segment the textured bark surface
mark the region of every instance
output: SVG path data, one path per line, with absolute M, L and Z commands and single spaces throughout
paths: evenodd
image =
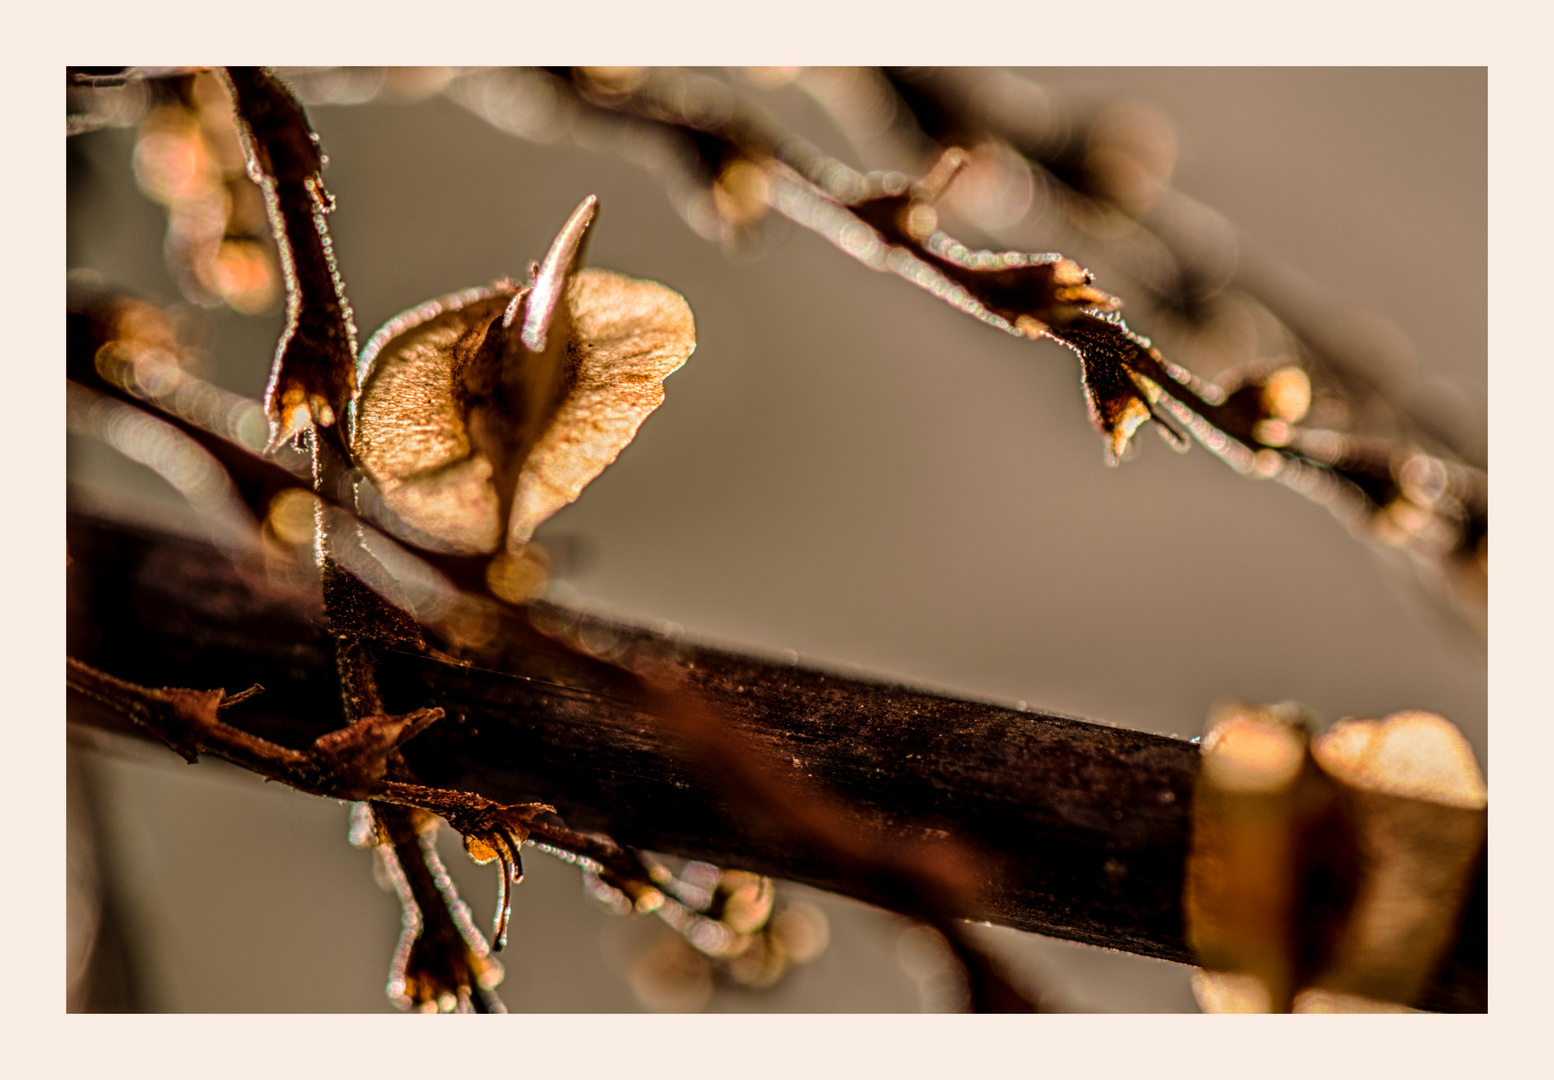
M 621 843 L 772 875 L 880 903 L 886 898 L 813 851 L 799 849 L 747 814 L 687 748 L 669 736 L 618 668 L 560 645 L 543 631 L 565 627 L 599 657 L 651 638 L 675 656 L 683 677 L 767 766 L 848 802 L 860 819 L 907 837 L 954 836 L 983 856 L 986 878 L 974 917 L 1042 934 L 1190 963 L 1182 931 L 1181 893 L 1198 748 L 1189 742 L 1036 711 L 1024 711 L 687 643 L 545 605 L 509 611 L 488 646 L 448 660 L 397 652 L 381 655 L 377 675 L 390 712 L 441 705 L 449 715 L 403 748 L 407 762 L 423 783 L 466 789 L 507 802 L 553 803 L 571 828 L 606 832 Z M 204 543 L 72 515 L 69 524 L 70 655 L 141 684 L 239 689 L 259 681 L 267 692 L 231 710 L 227 721 L 296 748 L 342 723 L 335 667 L 317 599 L 252 589 L 231 562 Z M 1482 871 L 1456 951 L 1422 1005 L 1456 1012 L 1485 1009 L 1485 879 Z M 86 722 L 121 728 L 123 723 L 75 698 L 73 715 Z

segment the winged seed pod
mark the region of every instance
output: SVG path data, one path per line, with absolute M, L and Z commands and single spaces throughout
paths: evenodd
M 525 287 L 505 279 L 428 302 L 393 319 L 370 339 L 361 356 L 351 438 L 353 457 L 403 522 L 449 553 L 466 555 L 519 554 L 540 523 L 577 496 L 631 441 L 642 422 L 664 400 L 663 379 L 682 365 L 694 349 L 694 319 L 682 296 L 663 286 L 602 270 L 578 270 L 598 201 L 590 195 L 573 212 Z

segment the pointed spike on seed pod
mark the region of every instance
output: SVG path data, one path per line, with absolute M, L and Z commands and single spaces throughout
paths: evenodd
M 597 218 L 598 198 L 589 194 L 574 210 L 562 227 L 533 277 L 532 288 L 524 315 L 521 337 L 524 346 L 532 352 L 539 353 L 545 351 L 548 328 L 564 295 L 567 281 L 580 265 L 589 229 Z
M 374 483 L 386 507 L 422 536 L 461 554 L 521 553 L 539 524 L 569 502 L 620 453 L 663 399 L 663 379 L 682 365 L 695 348 L 695 321 L 683 297 L 664 286 L 597 269 L 580 269 L 582 243 L 597 211 L 597 199 L 588 198 L 563 228 L 543 270 L 536 265 L 530 279 L 551 298 L 530 300 L 534 291 L 507 280 L 434 299 L 397 317 L 372 336 L 361 355 L 362 384 L 351 432 L 353 459 Z M 537 353 L 521 338 L 529 321 L 546 339 Z

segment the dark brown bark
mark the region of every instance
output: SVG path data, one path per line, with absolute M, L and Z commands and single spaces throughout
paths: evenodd
M 973 917 L 1054 936 L 1190 964 L 1180 903 L 1198 748 L 1189 742 L 1037 711 L 1023 711 L 676 641 L 543 604 L 506 612 L 490 646 L 447 660 L 401 652 L 382 656 L 376 668 L 386 710 L 400 712 L 440 705 L 449 715 L 403 748 L 404 760 L 422 783 L 472 791 L 503 802 L 551 802 L 572 828 L 607 833 L 619 843 L 799 881 L 889 907 L 897 906 L 881 883 L 855 880 L 823 853 L 792 844 L 781 829 L 750 820 L 708 776 L 703 762 L 644 702 L 618 668 L 558 644 L 550 635 L 563 626 L 601 657 L 654 647 L 673 651 L 683 679 L 770 771 L 803 780 L 850 806 L 860 825 L 921 842 L 950 836 L 981 855 L 986 876 Z M 252 589 L 230 561 L 207 544 L 75 516 L 69 521 L 69 649 L 72 656 L 144 685 L 242 688 L 259 681 L 267 692 L 229 710 L 228 722 L 295 748 L 343 724 L 335 668 L 320 606 Z M 1481 872 L 1457 950 L 1420 1006 L 1455 1011 L 1486 1008 L 1484 876 Z M 105 726 L 123 724 L 77 698 L 79 719 Z

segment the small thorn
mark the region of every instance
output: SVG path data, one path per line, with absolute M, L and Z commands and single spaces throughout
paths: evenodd
M 257 683 L 249 688 L 238 693 L 225 697 L 218 707 L 220 709 L 226 709 L 264 692 L 264 687 Z
M 548 330 L 557 308 L 562 301 L 567 280 L 578 266 L 588 230 L 597 216 L 598 197 L 589 194 L 574 210 L 558 233 L 544 259 L 533 275 L 532 289 L 526 308 L 521 335 L 522 342 L 529 351 L 539 353 L 545 350 Z
M 431 707 L 417 710 L 409 714 L 404 718 L 406 722 L 398 735 L 394 740 L 394 747 L 398 748 L 423 731 L 432 724 L 444 717 L 445 711 L 440 707 Z
M 510 329 L 512 325 L 518 318 L 524 309 L 525 302 L 531 291 L 528 286 L 519 288 L 503 314 L 502 323 L 503 330 Z

